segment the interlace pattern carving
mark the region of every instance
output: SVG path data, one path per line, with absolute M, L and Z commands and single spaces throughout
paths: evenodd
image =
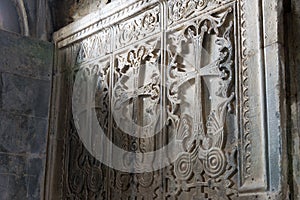
M 128 152 L 145 152 L 154 151 L 167 143 L 167 137 L 172 136 L 183 144 L 184 152 L 177 155 L 177 159 L 173 164 L 162 170 L 137 174 L 123 172 L 103 166 L 91 156 L 80 141 L 73 128 L 70 134 L 66 150 L 66 183 L 68 191 L 67 198 L 74 199 L 192 199 L 234 199 L 237 195 L 236 175 L 237 169 L 237 145 L 233 133 L 227 131 L 227 117 L 235 97 L 234 91 L 235 57 L 235 41 L 233 34 L 236 27 L 233 12 L 234 7 L 229 5 L 215 11 L 196 16 L 192 15 L 203 11 L 212 5 L 219 5 L 224 1 L 212 0 L 175 0 L 166 2 L 166 15 L 161 14 L 162 10 L 160 6 L 155 5 L 130 19 L 121 21 L 81 41 L 81 47 L 78 53 L 75 70 L 85 70 L 83 79 L 88 79 L 99 86 L 95 97 L 98 121 L 112 142 Z M 166 107 L 166 124 L 161 124 L 161 115 L 162 101 Z M 85 96 L 85 89 L 83 85 L 82 91 L 76 91 L 79 103 Z M 161 30 L 164 25 L 169 25 L 176 28 Z M 161 16 L 166 16 L 166 24 L 162 25 Z M 136 157 L 130 161 L 134 162 L 144 158 Z M 139 138 L 144 135 L 150 135 L 154 137 Z M 91 135 L 91 143 L 97 139 Z M 119 162 L 129 161 L 125 158 Z M 234 138 L 233 142 L 227 139 Z M 164 36 L 161 31 L 166 31 Z M 115 38 L 111 39 L 112 34 Z M 158 136 L 154 136 L 158 132 Z
M 173 42 L 174 51 L 172 51 L 172 45 L 169 45 L 168 52 L 169 56 L 168 75 L 168 84 L 170 87 L 168 98 L 171 103 L 169 118 L 174 127 L 177 140 L 181 140 L 184 146 L 185 152 L 179 155 L 172 169 L 175 173 L 169 174 L 169 178 L 175 184 L 175 188 L 170 188 L 169 196 L 175 196 L 184 191 L 189 191 L 195 189 L 193 199 L 199 199 L 203 198 L 218 199 L 222 197 L 236 195 L 237 192 L 231 188 L 233 183 L 230 179 L 236 172 L 236 162 L 234 157 L 236 153 L 236 145 L 232 146 L 231 151 L 224 151 L 225 143 L 225 120 L 230 104 L 234 97 L 234 93 L 229 90 L 232 83 L 233 50 L 231 37 L 233 25 L 231 20 L 227 20 L 227 16 L 232 10 L 230 8 L 217 16 L 207 15 L 200 19 L 189 23 L 179 34 L 170 35 Z M 192 105 L 194 112 L 177 114 L 183 102 L 180 92 L 186 83 L 190 83 L 194 81 L 194 96 Z M 203 55 L 208 56 L 205 52 L 204 44 L 204 40 L 214 35 L 216 36 L 211 41 L 217 46 L 218 56 L 211 62 L 204 65 Z M 182 42 L 191 44 L 194 57 L 193 65 L 191 70 L 184 66 L 185 62 L 179 61 L 178 57 L 184 53 L 183 47 L 179 48 Z M 204 106 L 210 104 L 209 109 L 209 114 L 205 120 L 204 112 Z M 205 99 L 204 83 L 206 83 L 208 90 L 207 98 Z M 227 27 L 222 30 L 222 26 Z

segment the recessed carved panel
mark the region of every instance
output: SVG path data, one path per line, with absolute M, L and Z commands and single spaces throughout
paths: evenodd
M 66 140 L 65 165 L 64 164 L 66 190 L 64 196 L 69 199 L 104 199 L 107 195 L 107 191 L 105 183 L 108 179 L 109 169 L 105 166 L 90 153 L 98 150 L 97 145 L 94 141 L 98 141 L 97 135 L 90 131 L 86 132 L 86 138 L 84 139 L 78 135 L 78 129 L 75 128 L 80 126 L 80 129 L 90 130 L 89 126 L 91 126 L 90 120 L 93 109 L 96 112 L 99 123 L 105 132 L 108 133 L 109 125 L 109 93 L 110 61 L 109 57 L 82 64 L 83 61 L 91 60 L 96 56 L 88 48 L 90 44 L 94 44 L 95 37 L 91 40 L 83 41 L 78 52 L 77 61 L 73 69 L 75 74 L 77 74 L 77 78 L 74 83 L 73 98 L 73 106 L 80 105 L 80 109 L 73 113 L 73 119 L 70 123 L 71 128 Z M 85 148 L 87 145 L 92 147 L 91 152 L 90 152 Z M 84 121 L 84 123 L 77 124 L 80 121 Z M 96 88 L 94 90 L 90 88 Z
M 127 6 L 105 13 L 98 20 L 68 36 L 61 37 L 57 45 L 61 52 L 72 52 L 76 56 L 68 57 L 71 61 L 72 81 L 72 112 L 66 121 L 71 125 L 66 134 L 64 161 L 63 190 L 67 191 L 64 197 L 74 199 L 208 199 L 264 199 L 270 196 L 268 176 L 270 164 L 266 152 L 268 138 L 265 131 L 264 101 L 261 95 L 263 91 L 262 69 L 254 65 L 258 60 L 246 34 L 259 34 L 250 32 L 250 26 L 255 23 L 249 12 L 251 5 L 247 1 L 205 0 L 168 0 L 164 1 L 130 1 Z M 92 110 L 96 111 L 97 122 L 104 132 L 104 136 L 100 136 L 92 123 Z M 115 164 L 100 163 L 99 152 Z M 104 148 L 101 141 L 104 137 L 109 145 Z M 76 105 L 81 105 L 82 110 L 73 111 Z M 80 132 L 87 129 L 83 138 Z M 158 152 L 151 157 L 151 152 Z M 146 162 L 147 170 L 143 171 Z M 167 153 L 162 151 L 167 147 Z M 259 191 L 261 196 L 255 196 Z M 61 54 L 61 61 L 65 55 Z M 114 152 L 123 152 L 118 155 Z

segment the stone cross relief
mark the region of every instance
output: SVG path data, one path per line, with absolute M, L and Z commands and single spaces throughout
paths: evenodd
M 176 138 L 184 143 L 185 152 L 179 155 L 174 165 L 175 176 L 169 178 L 175 182 L 176 178 L 188 185 L 181 184 L 178 188 L 174 189 L 170 196 L 178 195 L 182 191 L 186 191 L 192 188 L 203 188 L 201 189 L 196 189 L 193 199 L 203 198 L 200 193 L 210 196 L 216 195 L 216 190 L 213 192 L 202 192 L 204 187 L 213 189 L 214 188 L 224 192 L 224 196 L 231 195 L 237 192 L 230 189 L 231 181 L 227 178 L 235 171 L 236 167 L 233 160 L 229 153 L 224 151 L 224 126 L 226 114 L 230 103 L 234 97 L 234 93 L 227 94 L 232 80 L 232 63 L 233 52 L 230 36 L 233 26 L 231 21 L 221 37 L 218 29 L 224 24 L 227 16 L 231 9 L 229 9 L 218 17 L 208 16 L 202 19 L 193 22 L 182 31 L 182 33 L 176 36 L 170 36 L 178 50 L 173 53 L 171 49 L 171 45 L 167 46 L 170 60 L 169 67 L 168 79 L 170 87 L 168 98 L 172 104 L 172 108 L 169 114 L 170 118 L 177 126 Z M 176 110 L 180 107 L 181 101 L 178 92 L 181 86 L 194 79 L 194 97 L 192 106 L 193 112 L 192 116 L 183 112 L 180 116 L 176 116 Z M 194 64 L 193 66 L 194 70 L 188 72 L 183 69 L 179 70 L 177 59 L 179 53 L 182 52 L 181 47 L 182 42 L 186 43 L 191 42 L 193 47 Z M 203 66 L 203 40 L 213 34 L 218 35 L 214 42 L 218 47 L 219 55 L 217 59 L 210 63 Z M 210 111 L 205 125 L 204 109 L 203 106 L 209 104 L 203 97 L 204 89 L 204 81 L 209 91 Z M 231 155 L 235 153 L 235 146 Z
M 217 188 L 225 194 L 230 195 L 237 192 L 230 188 L 232 185 L 228 177 L 232 175 L 236 168 L 233 157 L 236 149 L 234 145 L 232 152 L 224 152 L 224 126 L 226 114 L 230 103 L 234 98 L 234 94 L 228 92 L 232 79 L 233 52 L 230 35 L 232 33 L 233 25 L 231 21 L 225 25 L 228 27 L 222 31 L 218 30 L 227 22 L 226 18 L 232 10 L 229 8 L 218 16 L 207 15 L 201 19 L 195 21 L 191 23 L 178 35 L 170 35 L 171 40 L 175 43 L 176 49 L 174 54 L 171 49 L 171 45 L 168 45 L 167 50 L 169 57 L 169 62 L 167 68 L 167 72 L 168 100 L 170 101 L 169 120 L 176 124 L 176 140 L 182 140 L 185 150 L 178 158 L 174 165 L 174 175 L 169 179 L 174 181 L 177 179 L 186 182 L 188 189 L 197 188 L 210 187 L 213 191 Z M 141 66 L 146 57 L 152 56 L 151 51 L 144 46 L 140 46 L 136 51 L 131 51 L 124 57 L 119 57 L 120 68 L 127 66 L 132 68 L 132 74 L 128 73 L 129 70 L 122 72 L 119 80 L 114 88 L 114 110 L 118 110 L 123 106 L 127 104 L 132 104 L 132 114 L 133 124 L 122 127 L 129 127 L 125 132 L 135 134 L 149 131 L 149 129 L 137 125 L 139 120 L 138 111 L 139 98 L 150 98 L 154 99 L 151 113 L 156 113 L 158 102 L 160 89 L 159 82 L 159 72 L 155 73 L 151 83 L 141 86 L 139 82 Z M 177 108 L 180 107 L 181 102 L 178 92 L 183 85 L 191 81 L 194 80 L 194 97 L 192 107 L 194 112 L 192 117 L 185 113 L 180 116 L 176 113 Z M 194 60 L 193 71 L 187 71 L 179 70 L 177 59 L 182 50 L 181 45 L 182 42 L 187 43 L 192 42 Z M 217 59 L 208 64 L 203 65 L 203 60 L 204 50 L 203 43 L 204 39 L 212 34 L 216 35 L 216 39 L 211 39 L 218 47 L 218 54 Z M 203 97 L 204 89 L 204 81 L 209 89 L 210 109 L 210 113 L 205 120 L 203 106 L 208 103 Z M 187 190 L 181 183 L 176 190 L 170 190 L 170 196 L 175 196 L 183 190 Z M 131 88 L 123 84 L 129 79 L 132 79 L 133 83 Z M 199 190 L 197 189 L 193 198 L 199 197 Z M 210 195 L 216 195 L 215 191 L 213 192 L 206 192 Z M 151 63 L 155 63 L 154 58 Z M 137 141 L 131 141 L 133 144 Z
M 147 134 L 147 138 L 154 135 L 154 130 L 151 134 L 151 129 L 157 122 L 157 120 L 152 121 L 146 125 L 140 125 L 139 121 L 141 120 L 142 116 L 138 116 L 141 111 L 139 109 L 139 104 L 140 100 L 145 99 L 150 99 L 150 103 L 146 110 L 147 114 L 152 115 L 152 119 L 157 117 L 157 109 L 159 98 L 159 92 L 160 88 L 159 83 L 159 73 L 157 69 L 157 55 L 153 55 L 152 51 L 148 49 L 144 46 L 140 46 L 137 51 L 130 51 L 127 56 L 127 58 L 121 57 L 123 56 L 118 57 L 119 66 L 122 70 L 125 66 L 130 66 L 132 69 L 132 71 L 120 72 L 121 73 L 119 81 L 115 85 L 113 94 L 113 112 L 119 113 L 123 113 L 121 110 L 125 108 L 127 109 L 128 105 L 132 104 L 132 111 L 131 116 L 124 116 L 118 117 L 114 115 L 116 121 L 122 128 L 125 132 L 131 135 L 140 137 Z M 149 80 L 141 80 L 142 73 L 140 68 L 150 67 L 154 68 L 152 72 L 151 71 L 152 75 Z M 120 124 L 123 119 L 128 123 L 125 125 Z M 148 48 L 153 49 L 153 46 Z M 132 82 L 129 81 L 131 78 Z M 148 83 L 143 83 L 146 81 Z
M 129 49 L 117 55 L 114 70 L 115 82 L 112 87 L 111 105 L 112 117 L 125 134 L 133 136 L 129 144 L 131 151 L 142 151 L 137 144 L 138 137 L 145 136 L 149 137 L 156 135 L 156 127 L 159 121 L 162 98 L 166 98 L 166 108 L 167 115 L 166 123 L 159 125 L 168 127 L 177 140 L 183 144 L 184 151 L 177 155 L 176 161 L 166 169 L 167 188 L 166 197 L 177 197 L 188 191 L 193 200 L 202 199 L 218 199 L 236 195 L 237 193 L 234 177 L 237 171 L 236 160 L 236 143 L 226 147 L 225 126 L 226 115 L 230 109 L 230 105 L 235 96 L 231 89 L 233 84 L 234 53 L 232 35 L 234 28 L 232 17 L 232 8 L 230 7 L 215 14 L 206 14 L 184 23 L 178 28 L 167 33 L 167 43 L 166 49 L 160 49 L 158 43 L 163 42 L 158 39 L 151 45 L 141 42 L 137 45 L 131 45 Z M 186 99 L 179 94 L 188 83 L 193 93 L 192 97 L 188 99 L 189 112 L 179 111 Z M 167 57 L 166 66 L 158 66 L 158 64 L 163 55 Z M 213 48 L 209 55 L 205 55 L 205 44 Z M 162 97 L 162 87 L 166 87 L 166 96 Z M 155 120 L 143 122 L 145 116 Z M 163 67 L 166 70 L 159 70 Z M 208 64 L 205 59 L 209 60 Z

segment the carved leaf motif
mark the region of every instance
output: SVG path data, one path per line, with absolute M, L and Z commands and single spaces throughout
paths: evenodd
M 183 142 L 186 151 L 183 155 L 178 155 L 178 159 L 174 164 L 174 178 L 168 178 L 172 182 L 176 182 L 177 178 L 182 181 L 176 190 L 177 197 L 182 192 L 188 191 L 198 187 L 202 188 L 211 199 L 217 193 L 226 195 L 226 191 L 234 186 L 231 184 L 223 185 L 224 182 L 232 183 L 229 178 L 228 174 L 234 173 L 235 169 L 229 166 L 228 156 L 223 146 L 227 143 L 224 139 L 225 130 L 224 128 L 227 109 L 235 94 L 228 94 L 232 80 L 233 50 L 230 35 L 232 32 L 232 22 L 229 16 L 233 9 L 229 8 L 215 15 L 205 15 L 198 20 L 187 23 L 180 34 L 170 36 L 177 51 L 172 50 L 170 45 L 168 49 L 169 54 L 168 77 L 169 84 L 168 99 L 170 102 L 170 108 L 169 117 L 172 122 L 178 124 L 178 128 L 176 138 Z M 185 100 L 179 95 L 180 87 L 187 82 L 191 82 L 194 79 L 195 95 L 193 108 L 195 109 L 194 113 L 186 114 L 180 114 L 175 108 L 180 106 Z M 217 46 L 215 55 L 219 57 L 211 63 L 203 66 L 202 61 L 203 41 L 208 41 L 210 36 L 212 38 L 210 43 Z M 181 61 L 179 66 L 177 55 L 184 54 L 187 50 L 183 51 L 181 46 L 183 42 L 192 44 L 194 59 L 193 66 L 187 65 L 185 61 Z M 209 101 L 203 97 L 203 83 L 207 84 Z M 209 115 L 204 117 L 203 106 L 209 105 Z M 192 66 L 195 71 L 189 71 Z M 197 191 L 195 197 L 201 192 Z M 221 193 L 214 192 L 218 189 Z
M 224 0 L 168 0 L 169 16 L 169 23 L 170 25 L 181 20 L 189 18 L 194 15 L 204 10 L 209 6 L 212 7 L 216 7 L 224 2 Z
M 117 47 L 122 47 L 144 37 L 147 37 L 148 35 L 158 31 L 159 27 L 159 9 L 160 8 L 156 7 L 150 11 L 148 11 L 132 19 L 125 22 L 119 24 L 118 27 L 118 34 L 119 38 L 118 42 Z
M 131 17 L 113 25 L 115 40 L 110 42 L 110 35 L 105 32 L 98 33 L 87 37 L 81 41 L 81 47 L 78 54 L 76 70 L 83 70 L 82 80 L 95 80 L 97 91 L 95 98 L 97 103 L 96 107 L 98 119 L 101 126 L 110 131 L 112 141 L 125 150 L 133 152 L 144 152 L 152 151 L 168 142 L 167 134 L 176 136 L 176 140 L 182 141 L 185 152 L 179 154 L 176 162 L 163 171 L 138 174 L 129 174 L 106 168 L 96 161 L 86 150 L 75 133 L 69 133 L 73 137 L 66 146 L 66 153 L 69 157 L 65 167 L 67 180 L 68 197 L 78 199 L 106 199 L 182 199 L 186 197 L 196 199 L 217 199 L 218 195 L 222 195 L 222 199 L 236 195 L 235 175 L 237 171 L 236 164 L 236 153 L 235 144 L 227 140 L 232 134 L 226 130 L 226 119 L 230 102 L 235 98 L 231 87 L 234 83 L 234 40 L 232 36 L 234 25 L 231 7 L 223 7 L 215 11 L 207 13 L 203 11 L 223 2 L 218 0 L 176 0 L 167 2 L 168 18 L 162 22 L 160 7 L 156 4 Z M 119 110 L 120 121 L 125 121 L 131 113 L 130 119 L 138 126 L 133 126 L 133 132 L 149 133 L 154 130 L 143 124 L 139 124 L 139 117 L 154 117 L 161 111 L 159 105 L 163 100 L 166 105 L 168 122 L 164 128 L 162 138 L 139 139 L 124 132 L 108 112 L 112 110 Z M 167 34 L 170 38 L 170 44 L 146 45 L 147 37 L 153 43 L 154 38 L 158 37 L 161 26 L 166 21 Z M 141 84 L 139 77 L 141 66 L 145 65 L 147 69 L 167 60 L 166 66 L 144 72 L 141 76 L 149 78 Z M 125 164 L 136 168 L 142 167 L 135 163 L 144 157 L 137 157 L 132 160 L 125 158 L 119 162 L 130 161 Z M 98 63 L 99 59 L 109 53 L 112 59 L 104 65 Z M 84 88 L 76 94 L 79 104 L 84 92 Z M 137 102 L 139 98 L 148 102 L 139 107 Z M 166 94 L 162 90 L 162 85 L 166 86 Z M 135 104 L 130 108 L 123 105 Z M 157 120 L 150 125 L 158 124 Z M 163 46 L 168 49 L 159 49 Z M 135 84 L 130 86 L 130 81 Z M 207 52 L 202 51 L 206 47 Z M 117 53 L 112 51 L 111 46 Z

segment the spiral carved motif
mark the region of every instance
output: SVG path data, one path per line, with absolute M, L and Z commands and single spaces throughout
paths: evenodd
M 85 180 L 84 176 L 81 170 L 74 170 L 74 172 L 72 173 L 70 173 L 69 181 L 69 185 L 72 192 L 77 193 L 77 194 L 81 192 L 83 188 Z
M 188 180 L 192 174 L 192 165 L 190 155 L 189 153 L 182 153 L 178 158 L 176 161 L 175 166 L 175 173 L 177 177 L 181 180 Z
M 204 169 L 207 175 L 208 175 L 213 178 L 215 178 L 223 174 L 225 170 L 226 164 L 226 160 L 224 154 L 221 149 L 217 148 L 213 148 L 208 152 L 207 157 L 203 164 L 204 164 Z
M 89 174 L 88 173 L 87 181 L 88 187 L 91 191 L 96 192 L 97 192 L 101 189 L 102 181 L 103 183 L 103 178 L 102 171 L 97 168 L 93 168 Z
M 117 188 L 121 190 L 121 191 L 125 191 L 129 189 L 127 188 L 129 188 L 131 179 L 130 174 L 123 173 L 119 172 L 118 171 L 116 177 L 115 181 L 116 179 L 116 184 Z
M 152 184 L 154 180 L 154 174 L 151 172 L 147 173 L 139 174 L 137 174 L 138 181 L 141 186 L 145 188 L 150 187 Z
M 198 5 L 197 7 L 202 10 L 203 9 L 207 6 L 208 2 L 208 0 L 199 0 Z

